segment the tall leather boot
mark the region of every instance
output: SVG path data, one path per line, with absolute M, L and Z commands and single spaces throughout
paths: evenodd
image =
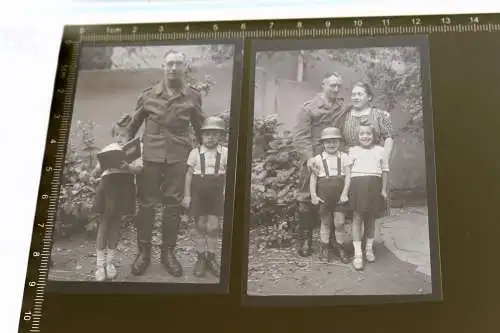
M 161 262 L 169 274 L 175 277 L 179 277 L 183 275 L 183 269 L 176 257 L 175 250 L 175 246 L 177 239 L 178 227 L 180 223 L 180 208 L 176 206 L 167 205 L 164 211 L 162 225 L 162 239 Z
M 299 243 L 298 254 L 303 257 L 311 256 L 312 250 L 312 229 L 311 227 L 312 223 L 311 218 L 312 218 L 310 210 L 308 206 L 302 203 L 301 203 L 299 215 Z
M 306 240 L 307 246 L 307 253 L 309 257 L 312 254 L 313 250 L 313 239 L 312 241 L 313 235 L 313 228 L 311 227 L 309 227 L 307 231 L 307 236 Z
M 171 246 L 166 246 L 168 247 L 162 248 L 161 259 L 161 261 L 163 265 L 169 274 L 175 277 L 180 277 L 184 274 L 183 273 L 182 267 L 176 257 L 175 252 L 175 247 Z
M 311 211 L 309 202 L 302 199 L 298 201 L 298 220 L 299 220 L 297 252 L 299 256 L 303 257 L 307 257 L 311 254 L 310 247 L 310 243 L 308 242 L 309 236 L 309 231 L 311 223 Z
M 208 271 L 217 277 L 220 277 L 220 266 L 217 261 L 216 258 L 215 254 L 212 252 L 206 252 L 205 255 L 207 266 Z
M 194 276 L 199 277 L 204 277 L 207 269 L 207 265 L 206 260 L 205 253 L 199 252 L 197 252 L 197 260 L 194 266 L 193 272 Z
M 319 260 L 322 262 L 329 262 L 330 260 L 329 245 L 330 244 L 321 242 L 320 245 L 320 249 Z
M 297 252 L 299 256 L 304 257 L 306 256 L 304 251 L 305 237 L 305 231 L 300 225 L 298 230 L 297 247 Z
M 132 265 L 132 269 L 131 270 L 132 274 L 138 276 L 143 275 L 150 264 L 151 260 L 151 241 L 154 212 L 153 208 L 149 206 L 143 205 L 139 207 L 139 210 L 136 219 L 137 239 L 138 253 Z
M 147 242 L 139 242 L 138 245 L 138 253 L 132 265 L 132 274 L 138 276 L 143 275 L 150 264 L 151 260 L 151 244 Z
M 301 234 L 299 235 L 298 254 L 302 257 L 307 257 L 311 255 L 312 253 L 312 230 L 309 228 L 305 228 L 301 230 Z

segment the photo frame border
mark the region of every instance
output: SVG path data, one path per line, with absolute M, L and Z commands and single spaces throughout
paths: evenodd
M 439 235 L 438 211 L 435 154 L 435 133 L 434 118 L 432 106 L 429 49 L 428 35 L 394 35 L 392 36 L 316 38 L 300 39 L 295 38 L 275 40 L 253 39 L 250 43 L 249 56 L 246 60 L 244 66 L 248 73 L 249 87 L 254 90 L 249 92 L 247 122 L 248 140 L 246 148 L 246 177 L 245 182 L 247 191 L 244 204 L 243 233 L 243 241 L 244 245 L 242 263 L 242 305 L 247 306 L 312 306 L 357 305 L 443 301 Z M 247 294 L 248 282 L 248 265 L 250 222 L 250 200 L 252 165 L 252 145 L 254 118 L 256 56 L 257 52 L 273 50 L 278 51 L 310 50 L 317 49 L 352 49 L 382 47 L 404 47 L 413 46 L 419 48 L 422 91 L 426 184 L 428 215 L 431 270 L 432 292 L 427 294 L 383 295 L 322 295 L 318 296 L 298 295 L 264 295 L 260 296 Z
M 239 133 L 241 118 L 241 105 L 243 68 L 243 40 L 235 38 L 230 39 L 202 39 L 178 40 L 126 41 L 122 42 L 112 41 L 81 41 L 78 57 L 79 65 L 83 47 L 96 46 L 122 47 L 131 46 L 175 46 L 202 45 L 220 45 L 225 44 L 234 46 L 230 107 L 228 157 L 228 165 L 226 175 L 226 191 L 222 237 L 221 268 L 219 283 L 204 284 L 200 283 L 150 282 L 117 282 L 107 281 L 103 282 L 87 281 L 61 281 L 46 279 L 46 293 L 51 294 L 105 294 L 190 294 L 194 295 L 215 294 L 229 294 L 233 245 L 232 241 L 235 215 L 236 175 L 238 168 Z M 70 127 L 74 112 L 74 102 L 77 90 L 80 69 L 77 68 L 73 85 L 73 96 L 71 97 L 72 109 L 69 119 Z M 64 158 L 65 160 L 68 140 L 65 143 Z M 70 27 L 66 27 L 65 36 L 69 31 Z M 67 131 L 71 134 L 71 127 Z M 53 95 L 57 94 L 54 89 Z

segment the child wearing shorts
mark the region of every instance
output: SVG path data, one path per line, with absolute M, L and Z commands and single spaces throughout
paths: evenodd
M 217 243 L 220 233 L 220 220 L 224 214 L 225 182 L 225 177 L 227 165 L 228 149 L 220 144 L 222 138 L 225 133 L 225 121 L 218 117 L 208 117 L 202 126 L 202 145 L 190 152 L 187 162 L 188 168 L 185 180 L 184 198 L 182 204 L 196 220 L 196 241 L 197 260 L 194 266 L 193 273 L 196 277 L 203 277 L 207 271 L 218 277 L 220 276 L 220 266 L 217 261 L 216 256 Z
M 338 254 L 342 262 L 348 263 L 348 259 L 345 252 L 343 243 L 345 236 L 344 226 L 345 220 L 345 204 L 347 203 L 350 184 L 350 175 L 352 162 L 349 156 L 340 150 L 342 136 L 340 130 L 334 127 L 329 127 L 324 129 L 320 138 L 323 148 L 323 152 L 313 157 L 311 165 L 312 172 L 310 178 L 310 191 L 312 204 L 319 205 L 319 213 L 321 225 L 320 230 L 320 261 L 330 261 L 329 247 L 332 219 L 333 218 L 336 239 L 338 244 Z
M 375 262 L 375 256 L 373 250 L 373 245 L 375 230 L 375 221 L 376 215 L 379 211 L 382 203 L 387 197 L 387 180 L 389 169 L 388 160 L 383 147 L 375 144 L 375 129 L 370 124 L 363 124 L 359 127 L 358 136 L 359 145 L 351 148 L 349 154 L 353 161 L 351 179 L 350 203 L 353 211 L 353 242 L 355 254 L 353 261 L 353 265 L 356 270 L 361 270 L 364 266 L 364 261 L 362 249 L 362 237 L 364 231 L 366 237 L 365 252 L 365 257 L 368 262 Z
M 142 167 L 142 160 L 140 158 L 129 164 L 123 160 L 121 168 L 111 168 L 103 170 L 98 162 L 93 172 L 93 176 L 98 182 L 94 206 L 95 212 L 100 215 L 99 223 L 97 233 L 96 248 L 96 262 L 97 268 L 95 272 L 95 277 L 96 281 L 101 281 L 114 279 L 117 275 L 117 270 L 114 263 L 114 259 L 118 242 L 119 244 L 121 222 L 124 216 L 134 215 L 136 206 L 136 194 L 135 175 L 139 173 Z M 127 142 L 128 137 L 125 120 L 122 120 L 112 126 L 111 134 L 114 142 L 103 148 L 101 152 L 110 150 L 119 149 Z

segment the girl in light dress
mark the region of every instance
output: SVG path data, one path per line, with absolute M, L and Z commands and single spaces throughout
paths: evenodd
M 375 219 L 383 203 L 387 198 L 387 188 L 389 167 L 387 155 L 383 147 L 377 144 L 376 132 L 374 126 L 368 123 L 363 123 L 359 126 L 358 133 L 358 145 L 354 146 L 349 149 L 349 155 L 352 160 L 350 195 L 349 201 L 353 214 L 353 224 L 352 231 L 354 250 L 353 266 L 356 270 L 360 270 L 364 268 L 364 261 L 362 245 L 362 237 L 364 232 L 366 235 L 366 242 L 364 251 L 365 257 L 368 262 L 375 262 L 375 255 L 373 251 L 373 245 L 375 230 Z

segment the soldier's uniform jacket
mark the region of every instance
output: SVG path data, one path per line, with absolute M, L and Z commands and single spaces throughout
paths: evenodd
M 190 125 L 191 125 L 199 142 L 201 142 L 201 126 L 204 120 L 204 115 L 201 108 L 202 101 L 200 92 L 192 87 L 186 86 L 181 93 L 174 95 L 169 95 L 162 81 L 152 87 L 149 87 L 141 93 L 137 101 L 136 108 L 131 117 L 128 127 L 128 133 L 131 139 L 136 135 L 143 122 L 146 124 L 143 136 L 143 160 L 151 162 L 165 162 L 172 163 L 186 161 L 188 154 L 193 147 L 193 143 L 190 134 Z
M 294 145 L 297 150 L 302 156 L 302 161 L 305 161 L 312 157 L 321 153 L 322 149 L 319 139 L 324 128 L 333 126 L 342 129 L 342 122 L 345 117 L 345 110 L 342 98 L 337 98 L 333 104 L 330 104 L 326 101 L 321 93 L 319 93 L 311 99 L 305 102 L 299 114 L 298 121 L 294 133 Z

